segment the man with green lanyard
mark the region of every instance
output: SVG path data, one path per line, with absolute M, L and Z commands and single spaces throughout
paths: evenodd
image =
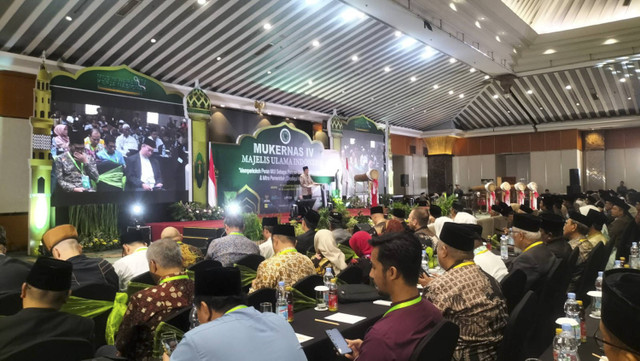
M 572 211 L 568 213 L 570 218 L 566 220 L 563 230 L 564 237 L 569 240 L 569 244 L 572 250 L 578 247 L 579 251 L 578 257 L 568 288 L 568 292 L 573 292 L 577 286 L 586 265 L 586 262 L 590 253 L 594 247 L 592 243 L 588 241 L 587 235 L 592 224 L 592 221 L 588 217 L 583 215 L 579 212 Z
M 244 219 L 242 214 L 231 214 L 228 211 L 224 221 L 226 236 L 213 240 L 209 245 L 205 259 L 212 259 L 221 262 L 222 266 L 227 267 L 233 266 L 235 262 L 250 254 L 260 255 L 258 245 L 243 235 L 244 225 Z
M 447 222 L 443 226 L 437 248 L 438 262 L 446 271 L 443 275 L 423 278 L 419 279 L 425 288 L 425 297 L 433 303 L 442 313 L 444 318 L 453 322 L 460 327 L 460 335 L 453 359 L 457 361 L 492 361 L 497 359 L 497 351 L 502 341 L 504 329 L 508 320 L 508 313 L 506 303 L 498 282 L 482 270 L 473 260 L 474 240 L 480 236 L 470 228 L 465 225 L 452 222 Z
M 307 359 L 292 328 L 286 320 L 274 313 L 269 312 L 261 313 L 254 308 L 246 306 L 246 298 L 241 289 L 240 271 L 234 267 L 215 267 L 195 270 L 195 291 L 194 304 L 200 325 L 186 333 L 169 358 L 166 352 L 163 356 L 163 361 L 203 361 L 207 360 L 226 361 L 245 360 L 302 361 Z
M 121 291 L 126 291 L 127 286 L 132 278 L 150 270 L 146 256 L 147 248 L 149 241 L 149 237 L 148 232 L 144 232 L 140 229 L 132 229 L 123 234 L 120 241 L 123 249 L 123 257 L 115 262 L 113 266 L 119 278 L 119 287 Z
M 512 229 L 512 235 L 515 247 L 521 250 L 521 254 L 508 264 L 509 272 L 513 272 L 519 269 L 525 273 L 527 279 L 525 287 L 525 292 L 528 290 L 536 290 L 541 286 L 550 270 L 556 258 L 550 250 L 542 243 L 540 229 L 541 221 L 539 217 L 524 213 L 514 214 L 514 219 Z
M 56 179 L 59 186 L 66 192 L 84 192 L 92 189 L 91 180 L 97 183 L 99 175 L 94 159 L 85 153 L 84 138 L 81 132 L 69 132 L 69 151 L 57 157 L 54 162 Z
M 421 245 L 416 237 L 407 233 L 388 233 L 368 241 L 373 247 L 371 258 L 372 268 L 369 276 L 374 279 L 379 292 L 389 296 L 392 302 L 391 307 L 371 328 L 366 334 L 364 339 L 346 340 L 349 346 L 353 352 L 345 356 L 352 360 L 364 361 L 371 360 L 386 360 L 407 361 L 418 344 L 442 318 L 440 311 L 429 301 L 421 297 L 416 286 L 421 268 Z
M 182 259 L 179 245 L 171 239 L 164 239 L 153 242 L 146 251 L 146 257 L 148 261 L 149 270 L 154 280 L 158 282 L 157 286 L 147 288 L 131 295 L 127 309 L 122 322 L 116 335 L 115 345 L 118 351 L 118 355 L 133 360 L 144 360 L 151 357 L 153 353 L 153 337 L 156 327 L 170 315 L 181 309 L 191 306 L 193 301 L 194 287 L 194 282 L 189 279 L 182 266 Z

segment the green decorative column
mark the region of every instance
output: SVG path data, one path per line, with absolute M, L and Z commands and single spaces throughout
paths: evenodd
M 204 91 L 200 88 L 197 79 L 194 89 L 187 95 L 185 100 L 187 115 L 191 119 L 192 137 L 191 151 L 192 177 L 192 188 L 193 201 L 206 204 L 207 202 L 208 153 L 208 128 L 207 124 L 211 119 L 211 101 Z
M 50 133 L 54 122 L 50 117 L 51 92 L 50 85 L 51 76 L 44 66 L 44 57 L 38 73 L 34 90 L 34 112 L 30 120 L 32 127 L 32 156 L 30 160 L 31 176 L 31 185 L 29 209 L 29 234 L 28 255 L 36 254 L 44 233 L 51 227 L 51 180 L 52 162 L 50 150 L 51 146 L 51 138 Z

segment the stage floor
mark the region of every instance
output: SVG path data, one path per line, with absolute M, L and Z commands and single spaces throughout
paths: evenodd
M 152 240 L 156 240 L 160 238 L 162 230 L 167 227 L 172 226 L 178 229 L 183 235 L 184 231 L 184 228 L 199 228 L 210 229 L 223 228 L 224 224 L 223 220 L 207 220 L 205 221 L 189 221 L 159 222 L 147 223 L 146 225 L 151 227 Z M 280 222 L 281 223 L 288 222 L 289 217 L 289 213 L 276 213 L 274 214 L 263 214 L 259 215 L 260 218 L 269 217 L 278 217 Z M 352 216 L 356 216 L 360 212 L 364 215 L 369 216 L 371 211 L 367 208 L 360 208 L 356 209 L 347 209 Z

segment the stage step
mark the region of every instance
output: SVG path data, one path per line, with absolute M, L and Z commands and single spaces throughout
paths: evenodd
M 218 238 L 224 233 L 224 228 L 215 228 L 193 227 L 183 227 L 183 237 L 186 238 L 188 237 L 193 238 L 199 238 L 203 239 Z

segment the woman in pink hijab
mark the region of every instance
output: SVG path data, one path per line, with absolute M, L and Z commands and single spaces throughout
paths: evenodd
M 67 125 L 60 124 L 60 125 L 55 126 L 54 131 L 55 136 L 54 141 L 55 146 L 58 150 L 58 154 L 61 154 L 69 150 L 69 143 L 68 130 Z
M 369 242 L 372 237 L 368 232 L 363 231 L 359 231 L 354 233 L 349 242 L 350 247 L 354 250 L 358 257 L 370 258 L 373 249 Z

